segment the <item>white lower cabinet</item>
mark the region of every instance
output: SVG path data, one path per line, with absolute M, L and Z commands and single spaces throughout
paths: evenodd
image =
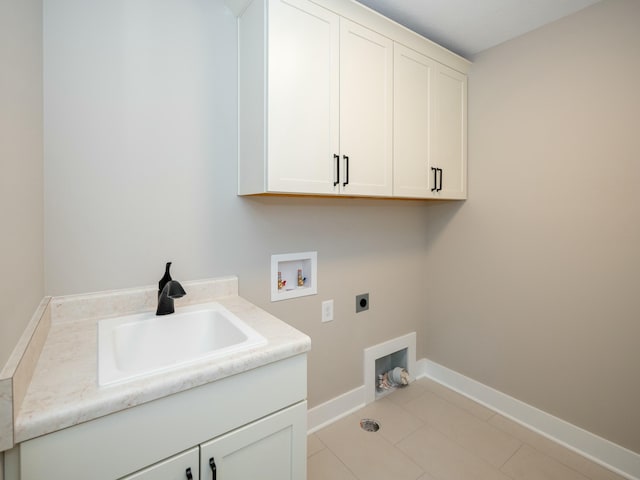
M 305 478 L 306 466 L 305 456 L 306 434 L 305 430 L 306 402 L 303 402 L 233 431 L 125 477 L 120 480 L 243 480 L 257 478 L 264 480 L 301 480 Z
M 199 450 L 197 446 L 193 448 L 142 470 L 134 474 L 125 477 L 121 480 L 199 480 Z
M 265 480 L 294 480 L 306 478 L 306 458 L 304 454 L 306 447 L 306 433 L 304 429 L 306 412 L 305 403 L 287 409 L 217 438 L 200 446 L 200 478 L 204 480 L 242 480 L 258 478 Z
M 307 413 L 306 390 L 306 354 L 300 354 L 235 375 L 66 428 L 20 443 L 16 448 L 16 474 L 7 476 L 5 480 L 41 480 L 45 478 L 72 480 L 200 480 L 247 480 L 257 478 L 265 480 L 306 480 L 306 417 Z

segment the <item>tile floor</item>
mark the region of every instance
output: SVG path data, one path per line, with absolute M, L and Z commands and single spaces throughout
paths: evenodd
M 308 480 L 583 480 L 619 480 L 623 478 L 571 451 L 428 379 L 421 379 L 308 436 Z M 373 418 L 382 426 L 377 433 L 363 431 L 358 424 L 362 418 Z

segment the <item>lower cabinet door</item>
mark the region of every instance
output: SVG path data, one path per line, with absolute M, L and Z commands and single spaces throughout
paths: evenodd
M 231 432 L 201 445 L 200 468 L 202 480 L 247 480 L 251 479 L 272 480 L 306 480 L 306 423 L 307 407 L 305 401 Z
M 122 480 L 200 480 L 199 467 L 199 450 L 197 446 L 191 449 L 162 461 L 138 472 L 122 478 Z

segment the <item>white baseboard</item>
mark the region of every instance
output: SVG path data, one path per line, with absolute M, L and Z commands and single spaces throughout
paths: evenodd
M 365 406 L 365 387 L 363 385 L 308 410 L 308 433 L 310 434 Z
M 477 402 L 530 429 L 625 477 L 631 480 L 640 480 L 640 455 L 514 398 L 452 370 L 426 359 L 422 359 L 416 362 L 416 377 L 427 377 Z

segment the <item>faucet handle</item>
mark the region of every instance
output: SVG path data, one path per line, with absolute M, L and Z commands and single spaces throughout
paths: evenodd
M 167 284 L 163 289 L 163 293 L 169 298 L 173 299 L 182 297 L 187 294 L 184 289 L 178 281 L 172 280 L 167 283 Z
M 172 262 L 167 262 L 166 264 L 164 276 L 159 280 L 158 287 L 158 295 L 159 297 L 161 293 L 165 286 L 171 281 L 172 281 L 172 278 L 170 274 L 170 269 Z

